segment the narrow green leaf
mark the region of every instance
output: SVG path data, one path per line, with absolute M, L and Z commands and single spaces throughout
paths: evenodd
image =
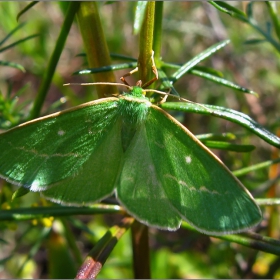
M 10 254 L 10 255 L 1 259 L 0 260 L 0 265 L 3 265 L 13 257 L 13 254 Z
M 198 66 L 193 67 L 190 71 L 191 74 L 193 71 L 197 71 L 207 73 L 217 77 L 223 78 L 224 76 L 224 74 L 222 72 L 210 67 L 200 66 L 196 65 Z
M 255 96 L 257 96 L 259 95 L 255 92 L 251 90 L 238 85 L 232 82 L 222 78 L 215 76 L 211 74 L 196 70 L 197 69 L 191 69 L 190 73 L 197 76 L 201 77 L 216 83 L 220 85 L 222 85 L 232 89 L 240 91 L 244 93 L 251 94 Z
M 97 204 L 90 207 L 62 207 L 58 206 L 48 207 L 37 207 L 25 208 L 5 210 L 1 210 L 0 215 L 0 221 L 20 221 L 27 220 L 38 219 L 46 217 L 57 217 L 75 215 L 91 215 L 96 214 L 117 213 L 121 213 L 121 207 L 117 205 L 107 205 Z
M 17 272 L 14 274 L 18 277 L 20 277 L 21 274 L 24 267 L 28 262 L 30 259 L 34 258 L 34 257 L 39 250 L 42 244 L 46 239 L 50 233 L 51 229 L 52 228 L 43 228 L 39 235 L 37 237 L 34 244 L 33 245 L 29 251 L 28 250 L 27 256 L 25 260 L 19 268 Z
M 265 39 L 249 39 L 245 41 L 244 40 L 244 44 L 250 45 L 262 43 L 266 43 L 269 42 Z
M 121 70 L 131 68 L 136 68 L 137 66 L 137 62 L 132 62 L 130 63 L 125 63 L 113 65 L 105 66 L 96 68 L 92 68 L 80 70 L 73 73 L 73 75 L 77 75 L 90 74 L 104 72 L 112 71 L 117 70 Z
M 268 199 L 256 199 L 256 201 L 258 204 L 258 205 L 262 206 L 260 205 L 269 206 L 280 205 L 280 198 L 272 198 Z
M 161 84 L 159 89 L 162 90 L 167 90 L 165 89 L 171 90 L 170 93 L 174 95 L 179 97 L 180 96 L 179 94 L 174 87 L 165 73 L 162 69 L 158 69 L 159 80 L 161 81 Z
M 132 57 L 120 54 L 110 53 L 110 57 L 114 59 L 122 60 L 126 60 L 134 62 L 137 62 L 137 59 Z
M 250 166 L 250 167 L 243 168 L 235 171 L 233 171 L 233 174 L 238 177 L 238 176 L 242 176 L 245 175 L 250 172 L 256 171 L 261 169 L 266 168 L 272 165 L 280 162 L 280 157 L 279 159 L 271 160 L 258 164 Z
M 181 110 L 186 112 L 190 112 L 212 116 L 214 116 L 228 120 L 234 123 L 236 123 L 257 135 L 264 140 L 274 146 L 280 148 L 280 138 L 275 135 L 267 130 L 255 121 L 245 114 L 234 110 L 212 105 L 204 104 L 195 104 L 176 102 L 178 103 L 169 102 L 164 103 L 160 106 L 165 109 L 176 110 Z
M 262 250 L 261 251 L 273 254 L 280 256 L 280 248 L 279 244 L 277 247 L 275 244 L 270 244 L 267 242 L 252 240 L 252 239 L 237 235 L 226 235 L 228 236 L 223 236 L 219 237 L 220 239 L 225 240 L 230 242 L 234 242 L 241 245 L 258 250 Z
M 3 47 L 0 49 L 0 53 L 9 49 L 28 40 L 39 36 L 39 34 L 33 34 L 35 35 L 31 35 L 17 41 L 5 47 Z
M 269 22 L 266 22 L 266 31 L 268 35 L 268 36 L 272 36 L 272 26 L 271 22 L 267 21 Z
M 110 57 L 113 59 L 118 60 L 125 60 L 133 62 L 137 62 L 137 59 L 136 59 L 132 57 L 120 54 L 112 53 L 110 53 Z M 80 53 L 75 56 L 79 57 L 86 57 L 86 54 L 84 53 Z
M 12 201 L 17 198 L 21 197 L 27 194 L 28 192 L 29 194 L 29 190 L 23 187 L 21 187 L 13 193 L 11 200 Z
M 249 2 L 246 6 L 246 13 L 249 20 L 252 20 L 253 18 L 253 4 L 254 4 L 252 0 L 251 2 Z
M 226 142 L 218 141 L 213 141 L 205 140 L 201 142 L 204 143 L 207 147 L 215 149 L 219 149 L 224 150 L 238 152 L 250 152 L 254 150 L 255 148 L 255 146 L 251 145 L 244 145 L 234 144 Z
M 245 22 L 247 22 L 246 14 L 244 13 L 240 10 L 230 5 L 226 2 L 220 1 L 208 1 L 208 2 L 220 11 L 228 14 L 233 17 L 237 18 Z
M 223 77 L 223 73 L 212 68 L 200 66 L 195 66 L 189 70 L 189 74 L 191 74 L 202 77 L 209 80 L 214 82 L 242 92 L 252 94 L 256 96 L 258 96 L 259 95 L 255 92 L 249 89 L 240 86 L 232 82 L 222 78 Z M 178 65 L 163 62 L 162 65 L 164 67 L 179 69 L 181 67 Z M 167 86 L 165 87 L 160 87 L 163 88 L 168 88 Z
M 5 240 L 1 238 L 0 239 L 0 243 L 5 244 L 3 245 L 8 245 L 10 243 Z
M 172 75 L 170 79 L 172 83 L 176 82 L 179 79 L 185 74 L 192 68 L 196 65 L 203 60 L 207 58 L 222 48 L 229 44 L 230 40 L 225 40 L 214 45 L 204 51 L 186 63 L 178 70 Z
M 19 234 L 17 238 L 17 242 L 16 242 L 15 246 L 7 257 L 1 259 L 0 261 L 0 265 L 3 265 L 12 258 L 19 248 L 24 240 L 26 240 L 26 236 L 33 230 L 34 230 L 34 226 L 33 225 L 29 225 L 24 231 L 24 232 Z
M 277 255 L 280 255 L 280 249 L 279 240 L 273 239 L 268 238 L 270 237 L 265 237 L 258 235 L 258 237 L 251 235 L 254 234 L 250 232 L 249 234 L 247 233 L 233 235 L 215 236 L 216 238 L 239 244 L 244 246 L 247 247 Z M 185 222 L 182 222 L 182 227 L 186 228 L 193 231 L 197 231 L 195 229 Z M 247 234 L 249 237 L 245 236 L 241 236 L 243 235 Z
M 259 196 L 263 196 L 276 184 L 278 184 L 278 182 L 280 179 L 280 175 L 277 176 L 271 179 L 269 179 L 265 181 L 256 188 L 254 190 L 254 195 Z
M 222 77 L 224 76 L 222 72 L 217 70 L 210 67 L 195 65 L 191 70 L 190 68 L 189 73 L 192 73 L 192 71 L 198 71 L 203 72 L 214 75 L 215 76 L 223 78 Z M 163 62 L 164 61 L 160 62 L 162 68 L 179 69 L 183 66 L 178 64 Z
M 77 264 L 73 258 L 73 251 L 71 250 L 71 246 L 66 238 L 66 234 L 71 234 L 71 229 L 65 230 L 59 230 L 59 226 L 53 228 L 47 241 L 46 248 L 48 256 L 48 260 L 49 278 L 52 279 L 72 279 L 75 277 L 77 269 Z M 63 226 L 59 221 L 55 221 L 56 225 L 59 223 L 58 225 Z
M 79 230 L 91 235 L 94 235 L 94 232 L 78 217 L 77 218 L 75 217 L 69 216 L 71 217 L 67 217 L 67 221 L 68 219 L 70 223 L 71 221 L 71 225 Z
M 279 40 L 280 40 L 280 23 L 278 17 L 278 13 L 275 1 L 266 1 L 264 2 L 266 5 L 271 18 L 276 34 Z
M 246 15 L 244 16 L 235 12 L 232 12 L 234 8 L 225 2 L 219 1 L 210 1 L 209 3 L 216 7 L 219 11 L 225 12 L 238 19 L 248 24 L 252 27 L 259 33 L 279 52 L 280 52 L 280 46 L 278 42 L 268 33 L 261 28 L 260 27 L 254 19 L 253 17 L 249 18 L 246 17 Z M 250 15 L 250 10 L 252 6 L 254 1 L 253 1 L 248 4 L 249 13 Z
M 205 140 L 220 141 L 224 141 L 235 140 L 236 138 L 236 136 L 232 133 L 222 133 L 218 134 L 212 133 L 208 133 L 206 134 L 196 135 L 197 138 L 201 141 Z
M 30 3 L 18 13 L 16 20 L 17 18 L 17 22 L 21 16 L 35 5 L 40 1 L 33 1 Z
M 0 41 L 0 46 L 4 44 L 15 32 L 23 27 L 26 23 L 24 22 L 22 23 L 21 23 L 8 34 Z
M 0 66 L 7 66 L 21 70 L 23 72 L 25 72 L 25 70 L 23 66 L 17 63 L 6 61 L 0 61 Z

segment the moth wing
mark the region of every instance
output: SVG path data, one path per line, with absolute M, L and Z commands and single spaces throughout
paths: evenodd
M 185 220 L 202 232 L 214 234 L 220 234 L 238 232 L 252 227 L 261 221 L 261 212 L 259 208 L 248 191 L 220 160 L 189 131 L 180 123 L 164 111 L 156 106 L 152 106 L 145 125 L 147 138 L 150 139 L 149 144 L 150 155 L 157 175 L 158 180 L 162 185 L 166 195 L 171 203 L 181 216 Z
M 88 159 L 82 165 L 79 170 L 68 177 L 56 183 L 49 185 L 45 191 L 41 192 L 44 197 L 54 202 L 72 205 L 76 205 L 80 206 L 89 204 L 105 198 L 113 193 L 118 172 L 120 166 L 123 158 L 123 152 L 120 139 L 121 123 L 119 119 L 112 125 L 107 127 L 107 132 L 102 139 L 100 145 L 93 151 L 91 153 Z
M 161 229 L 175 230 L 178 229 L 181 223 L 181 218 L 177 210 L 175 209 L 165 191 L 159 174 L 161 168 L 155 167 L 156 163 L 152 157 L 151 147 L 150 142 L 155 135 L 148 135 L 146 127 L 147 123 L 143 123 L 138 129 L 125 153 L 123 166 L 120 172 L 119 178 L 116 190 L 116 195 L 121 204 L 127 211 L 129 213 L 143 223 L 149 226 L 155 226 Z
M 81 200 L 94 200 L 112 192 L 114 187 L 113 180 L 104 179 L 103 173 L 108 169 L 112 179 L 117 176 L 119 163 L 123 155 L 121 144 L 119 122 L 117 117 L 117 98 L 108 98 L 87 103 L 69 110 L 64 111 L 23 124 L 0 135 L 0 148 L 1 152 L 0 171 L 1 176 L 11 182 L 29 188 L 33 191 L 50 190 L 45 192 L 46 196 L 61 202 L 70 202 L 78 199 L 74 196 L 83 193 Z M 110 146 L 110 137 L 114 137 L 114 143 Z M 101 188 L 101 193 L 97 192 Z
M 151 106 L 145 122 L 136 134 L 125 156 L 124 164 L 117 190 L 117 196 L 126 209 L 144 223 L 161 228 L 174 229 L 181 224 L 178 215 L 202 232 L 213 234 L 222 234 L 242 231 L 255 225 L 261 220 L 261 212 L 250 194 L 219 159 L 182 125 L 168 114 L 156 106 Z

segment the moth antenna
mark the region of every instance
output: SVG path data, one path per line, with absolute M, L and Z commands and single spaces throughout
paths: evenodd
M 92 83 L 71 83 L 63 84 L 63 86 L 76 85 L 82 85 L 86 86 L 95 85 L 110 85 L 121 86 L 125 87 L 130 90 L 132 90 L 132 87 L 130 85 L 126 84 L 119 83 L 105 82 L 96 82 Z
M 169 93 L 171 90 L 170 88 L 168 93 L 161 91 L 152 89 L 146 89 L 145 92 L 152 92 L 157 93 L 163 95 L 165 95 L 164 99 L 161 102 L 160 100 L 160 104 L 164 103 L 166 100 L 168 96 L 174 97 L 175 98 L 179 100 L 179 101 L 183 101 L 189 103 L 197 105 L 205 109 L 211 113 L 213 112 L 213 111 L 201 104 L 196 102 L 191 101 L 187 99 L 179 97 L 180 96 L 174 95 Z

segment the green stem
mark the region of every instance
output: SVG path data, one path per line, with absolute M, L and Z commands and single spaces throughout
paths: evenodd
M 153 49 L 155 53 L 155 61 L 157 66 L 159 66 L 160 60 L 161 49 L 162 35 L 162 25 L 163 7 L 163 1 L 156 1 L 155 8 L 155 17 L 154 30 Z
M 223 235 L 225 236 L 220 236 L 217 238 L 222 239 L 230 242 L 234 242 L 236 243 L 247 247 L 265 252 L 274 254 L 279 256 L 280 254 L 280 246 L 276 246 L 273 244 L 269 244 L 265 242 L 260 241 L 252 240 L 249 238 L 244 237 L 237 235 Z
M 153 48 L 154 36 L 155 5 L 155 1 L 149 1 L 146 7 L 145 15 L 139 36 L 139 56 L 138 60 L 139 76 L 144 85 L 146 82 L 151 80 L 152 67 L 151 58 Z M 132 227 L 132 236 L 133 252 L 134 268 L 135 278 L 150 278 L 149 250 L 148 233 L 148 228 L 136 221 L 135 221 Z M 156 38 L 158 39 L 160 44 L 160 38 Z
M 91 207 L 62 207 L 58 206 L 48 207 L 36 207 L 24 208 L 5 210 L 0 210 L 0 221 L 19 221 L 37 219 L 48 217 L 59 217 L 73 215 L 91 215 L 95 214 L 116 213 L 121 213 L 121 208 L 117 205 L 105 205 L 94 205 Z
M 139 46 L 139 56 L 138 60 L 139 76 L 140 80 L 145 84 L 147 82 L 151 80 L 151 59 L 153 44 L 154 21 L 155 9 L 155 1 L 149 1 L 146 7 L 145 15 L 139 36 L 140 40 L 139 41 L 140 45 Z
M 70 29 L 74 19 L 74 17 L 79 7 L 80 2 L 72 1 L 74 2 L 69 2 L 68 10 L 67 10 L 64 22 L 63 24 L 53 52 L 49 61 L 49 63 L 44 74 L 42 82 L 38 91 L 38 94 L 36 98 L 29 116 L 29 120 L 36 118 L 40 115 L 40 111 L 42 107 L 53 78 L 55 71 L 57 65 L 61 54 Z
M 151 277 L 150 270 L 149 249 L 148 231 L 148 227 L 142 224 L 137 221 L 135 221 L 132 226 L 131 231 L 132 235 L 133 255 L 133 257 L 134 275 L 136 279 L 150 279 Z
M 270 42 L 271 46 L 272 44 L 276 50 L 280 53 L 280 47 L 279 43 L 272 38 L 270 34 L 269 34 L 261 28 L 259 27 L 257 23 L 254 19 L 250 19 L 249 21 L 248 19 L 248 23 L 257 31 L 261 34 L 262 34 L 265 39 L 269 42 Z
M 280 255 L 280 246 L 278 240 L 274 240 L 271 238 L 264 238 L 263 236 L 261 240 L 259 236 L 255 234 L 248 233 L 247 236 L 243 236 L 236 234 L 223 235 L 217 236 L 213 236 L 213 237 L 231 242 L 233 242 L 247 247 L 265 252 L 277 255 Z M 198 231 L 184 221 L 182 223 L 182 227 L 194 231 Z
M 95 279 L 102 268 L 108 257 L 114 248 L 117 243 L 123 235 L 131 226 L 134 221 L 133 217 L 125 217 L 120 223 L 110 228 L 105 234 L 97 243 L 86 258 L 84 262 L 80 268 L 77 274 L 75 279 Z
M 260 163 L 258 164 L 247 167 L 234 171 L 233 172 L 234 175 L 238 177 L 238 176 L 242 176 L 247 174 L 248 173 L 252 172 L 256 172 L 256 171 L 261 169 L 266 168 L 274 164 L 276 164 L 280 162 L 280 158 L 273 160 L 269 160 L 265 162 Z
M 275 1 L 265 1 L 264 3 L 267 5 L 268 11 L 272 20 L 275 30 L 275 32 L 278 38 L 279 41 L 280 39 L 280 24 L 278 18 L 278 14 Z
M 97 2 L 88 2 L 84 1 L 86 2 L 81 2 L 79 12 L 77 13 L 77 17 L 81 33 L 83 40 L 88 62 L 89 67 L 92 68 L 107 66 L 111 64 L 110 54 L 105 37 L 102 26 L 98 10 Z M 101 85 L 96 88 L 99 98 L 118 93 L 116 86 Z M 115 77 L 113 72 L 104 72 L 102 73 L 97 73 L 92 75 L 96 82 L 115 82 Z
M 255 200 L 258 205 L 261 206 L 273 206 L 280 205 L 280 198 L 265 198 L 261 199 L 263 198 L 258 199 L 256 198 Z
M 61 217 L 61 221 L 64 227 L 64 235 L 71 250 L 71 252 L 72 252 L 77 264 L 80 265 L 81 265 L 83 261 L 81 253 L 76 243 L 75 237 L 72 230 L 71 229 L 67 220 L 68 219 L 62 218 Z

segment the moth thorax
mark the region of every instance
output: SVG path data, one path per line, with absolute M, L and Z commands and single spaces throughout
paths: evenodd
M 147 102 L 140 100 L 135 99 L 135 101 L 130 99 L 120 99 L 119 102 L 119 113 L 122 117 L 124 123 L 129 123 L 133 125 L 138 125 L 145 121 L 148 111 L 149 105 Z

